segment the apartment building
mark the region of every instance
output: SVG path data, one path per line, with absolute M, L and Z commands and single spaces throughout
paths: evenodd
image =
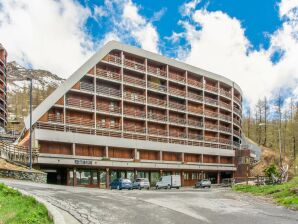
M 6 69 L 7 53 L 5 49 L 0 42 L 0 130 L 4 130 L 7 124 L 7 98 L 6 93 L 7 95 L 7 89 L 6 85 L 7 81 L 6 74 Z
M 39 148 L 39 156 L 34 165 L 48 173 L 48 182 L 83 186 L 104 188 L 109 186 L 110 181 L 116 178 L 123 177 L 132 179 L 136 177 L 147 177 L 153 185 L 161 175 L 176 174 L 181 175 L 183 186 L 193 185 L 198 179 L 209 178 L 214 182 L 219 182 L 223 178 L 233 177 L 236 167 L 234 162 L 235 150 L 239 149 L 241 142 L 241 109 L 242 93 L 240 87 L 232 81 L 224 77 L 154 53 L 112 41 L 104 46 L 59 87 L 33 111 L 33 145 Z M 19 144 L 28 144 L 29 118 L 25 122 L 26 128 Z

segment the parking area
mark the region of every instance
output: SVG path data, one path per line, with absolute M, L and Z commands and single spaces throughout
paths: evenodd
M 293 224 L 298 222 L 298 213 L 265 201 L 263 199 L 232 192 L 227 188 L 196 189 L 188 188 L 165 190 L 106 190 L 90 188 L 74 187 L 43 184 L 39 184 L 28 182 L 5 179 L 0 179 L 0 181 L 10 186 L 21 189 L 38 196 L 46 200 L 55 206 L 65 211 L 73 217 L 80 223 L 139 223 L 168 223 L 187 224 L 208 223 L 251 224 L 249 223 L 272 224 Z

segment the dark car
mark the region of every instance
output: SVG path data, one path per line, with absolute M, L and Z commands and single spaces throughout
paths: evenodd
M 207 179 L 202 179 L 204 180 L 199 181 L 195 184 L 195 188 L 204 188 L 206 187 L 210 188 L 211 186 L 211 181 Z
M 119 178 L 120 179 L 116 179 L 110 183 L 110 189 L 119 189 L 117 190 L 127 189 L 132 190 L 132 183 L 129 179 L 125 179 Z

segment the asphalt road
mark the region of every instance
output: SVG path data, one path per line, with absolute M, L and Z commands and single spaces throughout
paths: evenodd
M 110 223 L 133 224 L 183 224 L 213 224 L 253 224 L 298 224 L 298 212 L 294 211 L 278 206 L 259 198 L 232 192 L 228 189 L 217 188 L 211 189 L 200 189 L 160 190 L 135 190 L 131 191 L 125 190 L 120 191 L 116 190 L 103 190 L 86 188 L 39 184 L 28 182 L 5 179 L 0 179 L 0 181 L 12 187 L 24 190 L 30 193 L 38 196 L 64 211 L 64 215 L 70 220 L 66 223 L 97 223 L 106 224 Z

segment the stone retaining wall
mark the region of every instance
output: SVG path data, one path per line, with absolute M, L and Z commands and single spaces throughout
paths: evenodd
M 30 171 L 26 171 L 10 170 L 0 169 L 0 177 L 15 178 L 13 179 L 26 180 L 31 181 L 39 183 L 46 183 L 47 179 L 47 174 L 42 172 Z

